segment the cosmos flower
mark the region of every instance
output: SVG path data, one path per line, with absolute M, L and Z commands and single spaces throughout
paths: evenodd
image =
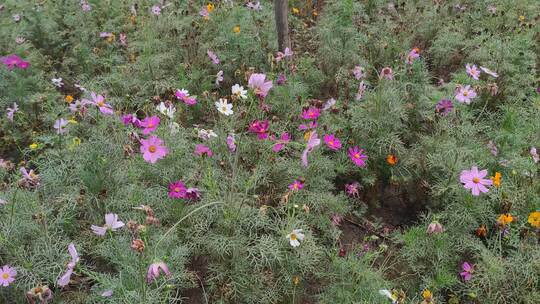
M 392 80 L 393 78 L 393 72 L 391 68 L 389 67 L 384 67 L 381 71 L 379 75 L 379 78 L 381 79 L 385 78 L 384 79 Z
M 355 181 L 356 182 L 350 183 L 345 185 L 345 192 L 350 196 L 355 197 L 359 195 L 359 191 L 360 187 L 361 187 L 359 183 Z
M 111 115 L 115 114 L 111 106 L 107 103 L 105 103 L 105 98 L 101 95 L 96 95 L 96 93 L 92 92 L 91 93 L 92 102 L 91 103 L 99 108 L 100 112 L 106 115 Z
M 290 49 L 289 47 L 286 47 L 284 51 L 285 52 L 278 51 L 276 54 L 275 58 L 276 62 L 278 62 L 285 58 L 292 57 L 293 53 Z
M 297 191 L 303 188 L 304 186 L 304 184 L 298 180 L 294 180 L 292 184 L 288 185 L 288 188 L 293 191 Z
M 210 50 L 207 50 L 207 54 L 208 56 L 211 60 L 214 65 L 216 65 L 220 63 L 220 61 L 218 57 L 215 53 Z
M 359 80 L 365 76 L 364 71 L 364 69 L 360 66 L 356 65 L 352 71 L 353 75 L 354 75 L 355 79 Z
M 266 139 L 268 136 L 269 122 L 266 120 L 263 121 L 255 120 L 250 125 L 248 130 L 253 133 L 257 134 L 259 139 Z
M 64 87 L 63 79 L 61 78 L 52 78 L 51 81 L 52 82 L 54 86 L 61 88 L 63 85 Z
M 155 6 L 152 6 L 151 11 L 154 15 L 159 16 L 161 13 L 161 7 L 157 5 L 153 5 Z
M 6 287 L 10 285 L 15 279 L 17 272 L 14 268 L 8 265 L 4 265 L 0 270 L 0 285 Z
M 472 279 L 472 274 L 474 271 L 473 265 L 469 264 L 468 262 L 464 262 L 462 265 L 462 270 L 464 271 L 460 272 L 461 279 L 462 278 L 464 281 L 468 281 Z
M 478 69 L 476 65 L 472 65 L 472 67 L 470 64 L 466 64 L 466 70 L 467 74 L 473 78 L 473 79 L 478 80 L 479 80 L 480 73 L 481 73 L 479 69 Z
M 291 138 L 289 134 L 290 133 L 284 132 L 277 141 L 274 145 L 272 150 L 274 151 L 272 152 L 277 152 L 281 151 L 284 147 L 285 144 L 289 143 Z
M 252 88 L 255 92 L 255 93 L 259 98 L 263 99 L 267 96 L 268 92 L 272 87 L 273 86 L 272 81 L 266 81 L 266 75 L 261 73 L 253 73 L 250 77 L 248 83 L 248 87 Z
M 417 48 L 413 48 L 409 53 L 406 58 L 405 63 L 410 65 L 411 64 L 413 63 L 414 59 L 416 59 L 420 57 L 419 52 L 421 51 Z
M 92 232 L 93 231 L 96 235 L 103 236 L 109 230 L 113 231 L 113 232 L 120 228 L 124 226 L 124 222 L 118 221 L 118 215 L 113 213 L 107 213 L 109 214 L 105 214 L 105 225 L 100 227 L 101 226 L 91 225 Z
M 228 100 L 224 98 L 220 98 L 219 101 L 215 102 L 215 105 L 218 111 L 223 114 L 227 116 L 231 115 L 234 113 L 232 109 L 233 105 L 232 103 L 230 104 L 226 101 Z
M 469 104 L 471 103 L 471 100 L 477 96 L 476 92 L 469 86 L 471 85 L 466 85 L 465 87 L 461 86 L 458 86 L 455 97 L 459 102 Z
M 444 232 L 444 228 L 438 221 L 434 221 L 429 224 L 427 229 L 427 233 L 431 235 L 432 234 L 436 234 Z
M 368 158 L 367 154 L 362 153 L 365 151 L 363 149 L 359 149 L 356 145 L 355 147 L 352 147 L 348 149 L 350 159 L 352 160 L 355 165 L 361 167 L 365 167 L 366 165 L 366 161 Z
M 16 67 L 20 69 L 25 69 L 29 67 L 29 62 L 27 61 L 22 60 L 19 56 L 15 54 L 12 54 L 4 57 L 0 57 L 0 62 L 6 66 L 9 71 L 13 70 Z
M 56 120 L 54 124 L 53 128 L 56 129 L 56 133 L 60 135 L 61 134 L 63 134 L 67 131 L 63 128 L 66 126 L 67 126 L 68 122 L 66 119 L 62 118 Z
M 143 158 L 145 161 L 153 164 L 159 159 L 164 158 L 168 153 L 168 149 L 163 145 L 163 141 L 159 138 L 155 136 L 151 136 L 147 139 L 141 139 L 140 142 L 141 142 L 140 151 L 143 155 Z
M 248 2 L 246 5 L 247 8 L 257 11 L 261 11 L 262 9 L 262 5 L 261 7 L 260 1 L 258 1 L 254 3 L 252 2 Z
M 166 116 L 170 119 L 173 119 L 176 111 L 176 108 L 173 106 L 175 105 L 169 104 L 167 107 L 164 102 L 161 102 L 156 108 L 160 113 Z
M 323 139 L 328 148 L 335 151 L 336 151 L 342 148 L 341 141 L 333 134 L 327 134 L 325 135 L 324 135 Z
M 495 78 L 497 78 L 499 75 L 495 72 L 485 67 L 481 66 L 480 65 L 480 69 L 487 74 Z
M 304 110 L 301 116 L 301 118 L 308 120 L 315 120 L 319 117 L 320 113 L 320 111 L 319 109 L 314 107 L 311 107 L 306 110 Z
M 155 280 L 159 277 L 161 271 L 162 272 L 164 273 L 166 277 L 170 277 L 172 275 L 167 265 L 164 263 L 160 261 L 161 262 L 157 262 L 153 263 L 149 266 L 146 279 L 148 284 L 152 283 Z
M 169 184 L 169 190 L 168 194 L 169 198 L 185 198 L 186 194 L 186 189 L 187 191 L 185 184 L 181 181 L 179 180 L 177 181 Z
M 24 178 L 20 181 L 27 187 L 32 188 L 39 186 L 40 182 L 40 176 L 35 173 L 33 169 L 28 170 L 24 167 L 20 167 L 20 171 L 23 177 Z
M 177 99 L 183 101 L 185 104 L 190 105 L 195 105 L 197 102 L 195 96 L 190 96 L 188 91 L 184 89 L 180 89 L 182 90 L 176 90 L 175 95 Z
M 306 236 L 302 233 L 302 229 L 293 229 L 291 233 L 289 233 L 286 237 L 289 241 L 290 245 L 293 247 L 297 247 L 300 245 L 300 241 L 303 241 L 305 237 Z
M 195 148 L 195 150 L 194 154 L 198 155 L 199 156 L 203 156 L 212 157 L 213 153 L 211 149 L 205 145 L 201 144 L 197 144 Z
M 435 111 L 438 114 L 442 116 L 445 116 L 452 111 L 453 107 L 453 104 L 451 100 L 447 99 L 442 99 L 436 104 Z
M 143 128 L 142 133 L 142 134 L 147 135 L 156 130 L 160 123 L 160 118 L 157 116 L 150 116 L 152 117 L 147 117 L 141 121 L 140 126 Z
M 227 136 L 226 141 L 228 148 L 230 152 L 235 152 L 237 147 L 236 147 L 234 135 L 233 136 L 232 134 Z
M 311 153 L 316 146 L 320 145 L 320 139 L 319 139 L 317 134 L 315 131 L 311 131 L 310 133 L 309 131 L 309 138 L 308 136 L 306 147 L 302 154 L 302 158 L 301 156 L 303 166 L 306 167 L 308 166 L 308 154 Z
M 494 183 L 489 179 L 484 178 L 487 174 L 487 170 L 478 171 L 478 167 L 474 166 L 469 170 L 464 170 L 461 172 L 460 179 L 461 182 L 466 189 L 471 189 L 471 191 L 474 196 L 478 196 L 481 192 L 486 193 L 490 190 L 486 187 L 491 185 Z
M 334 106 L 335 105 L 337 101 L 333 98 L 329 98 L 331 99 L 328 99 L 325 103 L 322 108 L 322 110 L 327 110 Z
M 236 84 L 231 87 L 231 89 L 232 95 L 237 98 L 246 99 L 247 99 L 247 90 L 244 90 L 244 87 L 239 85 L 240 84 Z
M 57 281 L 57 285 L 63 287 L 68 285 L 70 281 L 71 276 L 76 265 L 79 262 L 80 258 L 75 247 L 73 243 L 68 244 L 68 251 L 72 259 L 71 260 L 67 265 L 66 267 L 66 271 Z

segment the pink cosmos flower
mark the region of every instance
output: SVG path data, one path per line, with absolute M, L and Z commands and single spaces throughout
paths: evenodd
M 255 93 L 259 98 L 263 99 L 267 96 L 268 92 L 272 87 L 273 86 L 272 81 L 266 81 L 266 75 L 261 73 L 253 73 L 250 77 L 248 82 L 248 86 L 253 89 L 254 89 Z
M 355 182 L 348 184 L 345 185 L 345 192 L 350 196 L 355 197 L 359 196 L 359 190 L 361 186 L 358 182 L 355 181 Z
M 298 130 L 302 130 L 302 131 L 315 129 L 317 126 L 317 121 L 311 121 L 306 124 L 300 124 L 298 128 Z
M 100 112 L 106 115 L 112 115 L 115 113 L 114 112 L 111 105 L 107 103 L 105 103 L 105 98 L 101 95 L 96 95 L 96 93 L 92 92 L 91 91 L 92 103 L 93 104 L 99 108 Z
M 63 134 L 67 131 L 63 128 L 68 125 L 68 121 L 63 118 L 59 118 L 61 119 L 56 120 L 54 124 L 53 128 L 56 129 L 56 133 L 60 135 L 61 134 Z
M 146 117 L 145 120 L 144 118 L 140 124 L 144 129 L 143 129 L 142 133 L 146 135 L 156 130 L 160 123 L 160 118 L 157 116 L 152 116 L 150 117 Z
M 12 70 L 16 67 L 20 69 L 25 69 L 29 67 L 29 62 L 27 61 L 22 60 L 19 56 L 15 54 L 12 54 L 5 57 L 0 57 L 0 62 L 4 64 L 7 68 L 7 69 L 11 71 Z
M 413 63 L 414 59 L 416 59 L 420 57 L 419 53 L 419 49 L 417 48 L 413 48 L 409 53 L 406 58 L 405 63 L 410 65 L 411 64 Z
M 157 6 L 159 5 L 155 5 L 153 6 L 152 6 L 151 10 L 154 15 L 159 16 L 161 13 L 161 7 Z
M 213 154 L 211 149 L 208 147 L 202 144 L 197 144 L 195 148 L 195 152 L 193 152 L 197 155 L 202 156 L 206 155 L 208 157 L 212 157 Z
M 105 225 L 101 227 L 100 226 L 92 225 L 91 226 L 92 231 L 97 235 L 102 236 L 107 232 L 107 230 L 115 231 L 120 228 L 124 226 L 124 222 L 118 221 L 118 215 L 113 213 L 107 213 L 109 214 L 105 214 Z
M 487 74 L 495 78 L 497 78 L 499 76 L 496 72 L 489 69 L 485 67 L 481 66 L 480 65 L 480 69 Z
M 269 122 L 266 120 L 263 121 L 255 120 L 250 125 L 248 130 L 253 133 L 257 134 L 259 139 L 266 139 L 268 136 Z
M 22 182 L 25 186 L 31 188 L 39 186 L 40 182 L 40 176 L 35 173 L 33 169 L 29 169 L 31 170 L 29 171 L 24 167 L 20 167 L 20 171 L 23 177 Z
M 79 114 L 84 115 L 86 114 L 88 110 L 86 106 L 87 104 L 91 104 L 91 102 L 90 101 L 86 99 L 81 99 L 83 100 L 76 100 L 69 105 L 69 110 L 70 108 L 71 113 L 81 113 Z
M 447 99 L 442 99 L 437 103 L 435 108 L 435 112 L 442 116 L 445 116 L 452 111 L 453 107 L 453 104 L 451 100 Z
M 183 89 L 181 90 L 176 90 L 175 94 L 176 98 L 184 102 L 185 104 L 190 105 L 195 105 L 197 102 L 196 98 L 194 96 L 190 96 L 187 90 Z
M 5 287 L 9 286 L 15 279 L 17 272 L 14 268 L 8 265 L 4 265 L 0 270 L 0 285 L 4 286 Z
M 471 103 L 471 99 L 475 98 L 477 96 L 476 92 L 472 89 L 471 89 L 470 85 L 468 85 L 464 87 L 462 86 L 458 86 L 456 90 L 456 94 L 455 97 L 459 102 L 469 104 Z
M 187 191 L 185 184 L 181 181 L 179 180 L 175 182 L 170 184 L 169 185 L 169 189 L 168 196 L 171 198 L 185 198 L 186 196 L 186 189 Z
M 332 150 L 336 151 L 340 149 L 341 149 L 342 146 L 340 140 L 333 134 L 325 134 L 323 138 L 326 145 Z
M 364 69 L 360 66 L 355 66 L 352 72 L 355 78 L 355 79 L 359 80 L 365 76 L 364 71 Z
M 195 188 L 191 187 L 193 188 L 189 188 L 186 190 L 186 194 L 185 198 L 189 200 L 196 201 L 200 199 L 200 192 L 198 188 Z
M 478 171 L 478 167 L 474 166 L 469 170 L 463 170 L 460 175 L 460 181 L 466 189 L 471 189 L 472 195 L 477 196 L 481 193 L 480 192 L 486 193 L 490 190 L 485 186 L 489 186 L 493 184 L 492 180 L 483 178 L 488 174 L 487 170 Z
M 381 79 L 386 78 L 384 79 L 392 80 L 393 78 L 393 72 L 391 68 L 389 67 L 384 67 L 381 71 L 379 75 L 380 80 Z
M 13 103 L 13 105 L 10 109 L 8 106 L 6 115 L 9 121 L 10 120 L 12 123 L 14 119 L 14 115 L 19 109 L 18 105 L 17 103 Z
M 156 262 L 150 265 L 148 269 L 147 276 L 147 282 L 149 285 L 153 281 L 159 277 L 161 271 L 166 275 L 164 276 L 169 277 L 172 275 L 168 268 L 166 264 L 160 261 L 161 262 Z
M 230 152 L 235 152 L 237 147 L 236 147 L 234 135 L 228 135 L 226 141 L 228 147 Z
M 320 111 L 318 108 L 314 107 L 310 107 L 309 109 L 303 111 L 302 116 L 300 116 L 304 119 L 309 120 L 315 120 L 319 117 L 320 113 Z
M 285 58 L 290 57 L 294 54 L 293 53 L 290 49 L 289 47 L 286 47 L 284 51 L 285 52 L 278 51 L 276 54 L 275 58 L 276 62 L 278 62 Z
M 261 11 L 262 9 L 262 5 L 261 7 L 260 1 L 255 2 L 257 3 L 249 2 L 248 2 L 246 6 L 251 9 L 257 11 Z
M 356 145 L 355 147 L 352 147 L 348 149 L 350 159 L 352 160 L 355 165 L 361 167 L 365 167 L 366 165 L 366 161 L 369 157 L 363 153 L 364 151 L 363 149 L 359 149 Z
M 471 66 L 470 64 L 466 64 L 466 70 L 467 74 L 473 78 L 474 79 L 479 81 L 480 71 L 475 64 Z
M 274 145 L 272 150 L 275 152 L 278 152 L 282 150 L 285 144 L 286 144 L 290 141 L 291 137 L 290 137 L 289 133 L 286 132 L 282 134 L 279 140 L 278 139 L 275 145 Z
M 293 191 L 297 191 L 303 188 L 304 186 L 304 184 L 298 180 L 294 180 L 294 182 L 292 184 L 288 185 L 288 188 Z
M 163 145 L 163 141 L 159 138 L 155 136 L 151 136 L 147 139 L 141 139 L 140 141 L 141 143 L 140 150 L 143 155 L 145 161 L 154 164 L 157 160 L 166 156 L 169 152 L 167 148 Z
M 429 224 L 427 229 L 427 233 L 431 235 L 432 234 L 436 234 L 444 232 L 444 228 L 438 221 L 434 221 Z
M 209 18 L 209 12 L 206 6 L 203 6 L 199 12 L 199 15 L 204 18 L 207 19 Z
M 537 154 L 537 150 L 536 147 L 531 147 L 529 152 L 533 159 L 534 163 L 538 163 L 540 161 L 540 157 L 538 153 Z
M 308 165 L 308 154 L 313 151 L 313 150 L 316 146 L 320 145 L 320 139 L 319 139 L 317 134 L 315 131 L 311 131 L 308 140 L 305 150 L 303 151 L 302 158 L 301 156 L 303 166 L 307 167 Z
M 79 261 L 80 259 L 75 247 L 73 243 L 68 244 L 68 251 L 72 259 L 71 260 L 67 265 L 66 271 L 57 281 L 57 285 L 63 287 L 68 285 L 70 281 L 71 276 L 76 265 Z
M 210 50 L 207 50 L 207 54 L 208 56 L 211 60 L 214 65 L 216 65 L 220 63 L 220 61 L 218 57 L 215 53 Z
M 471 280 L 472 276 L 473 271 L 474 273 L 474 269 L 473 265 L 469 264 L 468 262 L 464 262 L 462 265 L 462 270 L 464 271 L 460 272 L 460 274 L 461 278 L 465 281 L 467 281 Z

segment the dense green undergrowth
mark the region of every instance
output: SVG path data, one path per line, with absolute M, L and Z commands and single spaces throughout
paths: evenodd
M 221 1 L 32 1 L 6 0 L 0 7 L 0 267 L 0 303 L 299 303 L 537 303 L 540 296 L 540 164 L 536 148 L 540 149 L 539 29 L 540 5 L 535 0 L 453 1 L 290 1 L 291 52 L 278 53 L 272 2 Z M 116 214 L 122 223 L 110 221 L 104 226 L 106 214 Z M 235 95 L 234 84 L 246 90 Z

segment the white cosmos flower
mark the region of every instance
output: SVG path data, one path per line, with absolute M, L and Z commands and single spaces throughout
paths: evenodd
M 481 66 L 480 68 L 481 70 L 495 78 L 499 77 L 498 76 L 498 74 L 496 72 L 489 69 L 485 67 Z
M 300 241 L 303 241 L 305 236 L 302 232 L 302 229 L 292 229 L 294 230 L 285 237 L 290 240 L 289 241 L 289 242 L 292 247 L 297 247 L 300 245 Z
M 169 105 L 168 107 L 163 103 L 165 102 L 161 102 L 156 108 L 160 113 L 172 119 L 174 118 L 174 115 L 176 111 L 175 107 L 173 105 Z
M 228 103 L 226 98 L 220 98 L 218 102 L 215 102 L 215 105 L 218 111 L 223 114 L 227 116 L 234 114 L 232 109 L 233 105 Z
M 238 85 L 240 84 L 236 84 L 232 86 L 231 90 L 233 95 L 240 98 L 245 99 L 247 98 L 247 90 L 244 90 L 243 86 Z
M 64 85 L 63 80 L 62 78 L 52 78 L 51 80 L 54 86 L 55 85 L 57 87 L 62 87 Z

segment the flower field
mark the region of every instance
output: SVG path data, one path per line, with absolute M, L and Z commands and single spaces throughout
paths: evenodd
M 0 303 L 305 303 L 540 304 L 540 5 L 537 0 L 410 0 L 205 1 L 193 0 L 5 0 L 0 5 Z M 279 16 L 284 16 L 288 30 L 283 31 Z

